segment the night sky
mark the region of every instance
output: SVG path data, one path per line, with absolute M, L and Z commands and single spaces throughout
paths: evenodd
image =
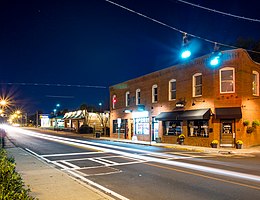
M 179 53 L 182 43 L 182 33 L 116 6 L 104 0 L 20 0 L 0 0 L 0 79 L 2 96 L 11 96 L 19 106 L 28 112 L 34 112 L 39 109 L 48 114 L 54 108 L 57 103 L 61 103 L 61 108 L 76 109 L 83 103 L 98 106 L 99 101 L 106 105 L 109 101 L 109 86 L 180 63 Z M 182 31 L 220 43 L 229 44 L 234 44 L 238 37 L 260 39 L 260 22 L 240 19 L 199 8 L 174 0 L 112 0 L 112 1 L 150 17 Z M 216 1 L 188 0 L 188 2 L 227 13 L 259 20 L 259 0 L 220 0 Z M 188 37 L 196 43 L 196 57 L 213 52 L 213 44 L 196 38 Z M 40 84 L 50 84 L 49 86 Z M 67 85 L 60 86 L 56 84 Z

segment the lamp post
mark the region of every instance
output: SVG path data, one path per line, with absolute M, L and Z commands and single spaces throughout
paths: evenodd
M 100 112 L 100 114 L 102 109 L 100 108 L 102 108 L 102 104 L 103 103 L 99 102 Z
M 60 106 L 60 105 L 59 103 L 56 104 L 56 108 L 52 110 L 54 111 L 55 122 L 54 129 L 55 127 L 58 128 L 58 124 L 57 117 L 58 116 L 57 113 L 58 109 Z M 57 130 L 58 130 L 58 129 L 57 128 Z

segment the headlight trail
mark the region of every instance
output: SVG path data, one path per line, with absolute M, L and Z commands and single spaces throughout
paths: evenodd
M 175 161 L 152 157 L 144 155 L 140 155 L 126 152 L 124 152 L 117 150 L 113 150 L 116 148 L 117 149 L 132 151 L 143 153 L 146 153 L 152 155 L 161 155 L 165 157 L 168 154 L 162 153 L 152 153 L 149 151 L 128 148 L 126 147 L 121 147 L 105 144 L 99 144 L 97 145 L 102 147 L 97 147 L 96 143 L 68 138 L 65 138 L 57 136 L 43 134 L 32 131 L 24 130 L 20 128 L 14 127 L 4 127 L 10 131 L 16 131 L 21 133 L 27 135 L 48 140 L 61 143 L 73 145 L 81 147 L 94 149 L 100 151 L 122 155 L 129 157 L 146 161 L 169 165 L 194 170 L 209 173 L 219 175 L 242 179 L 253 181 L 260 182 L 260 176 L 231 171 L 229 170 L 219 169 L 211 167 L 203 166 Z M 168 155 L 168 158 L 172 157 L 174 155 Z M 114 149 L 107 149 L 109 148 L 114 148 Z

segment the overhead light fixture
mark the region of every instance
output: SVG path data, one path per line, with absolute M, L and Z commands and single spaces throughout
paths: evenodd
M 220 65 L 221 61 L 221 58 L 222 54 L 219 50 L 219 47 L 215 41 L 214 50 L 214 51 L 210 57 L 210 61 L 209 62 L 210 66 L 214 67 Z
M 189 43 L 187 35 L 187 33 L 184 33 L 183 36 L 183 40 L 181 53 L 181 57 L 182 59 L 186 59 L 190 57 L 191 55 L 191 51 L 190 51 L 188 43 Z

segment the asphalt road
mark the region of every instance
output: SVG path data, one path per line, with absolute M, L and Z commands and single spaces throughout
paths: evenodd
M 219 155 L 213 155 L 195 152 L 180 151 L 176 150 L 157 147 L 99 140 L 78 138 L 69 138 L 45 134 L 19 129 L 8 129 L 8 136 L 15 145 L 23 148 L 48 162 L 52 163 L 58 168 L 76 177 L 84 182 L 86 182 L 104 191 L 112 191 L 114 196 L 119 199 L 125 199 L 142 200 L 147 199 L 152 200 L 187 199 L 192 200 L 198 199 L 202 200 L 215 199 L 227 200 L 234 199 L 260 199 L 260 155 L 241 156 Z

